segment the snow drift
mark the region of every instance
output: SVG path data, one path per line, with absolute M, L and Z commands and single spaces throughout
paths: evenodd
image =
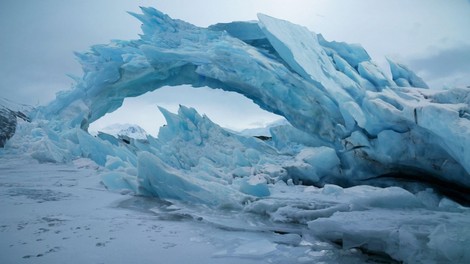
M 345 248 L 361 248 L 369 252 L 379 252 L 410 263 L 424 263 L 448 261 L 461 262 L 469 261 L 468 248 L 470 236 L 468 210 L 443 195 L 464 203 L 469 203 L 470 176 L 470 91 L 465 89 L 429 90 L 423 80 L 403 65 L 390 61 L 391 78 L 376 65 L 362 47 L 341 42 L 331 42 L 301 26 L 260 14 L 258 22 L 234 22 L 202 28 L 174 19 L 152 8 L 142 8 L 143 14 L 131 14 L 143 22 L 141 39 L 93 46 L 90 51 L 77 54 L 85 74 L 70 90 L 61 92 L 53 102 L 32 112 L 33 123 L 22 124 L 7 145 L 5 151 L 27 153 L 42 162 L 66 162 L 78 157 L 89 158 L 107 169 L 102 175 L 103 182 L 110 190 L 124 190 L 221 210 L 230 209 L 263 215 L 274 223 L 298 223 L 308 228 L 307 233 L 342 244 Z M 161 128 L 158 137 L 120 139 L 104 133 L 94 137 L 86 132 L 89 124 L 120 107 L 125 98 L 138 96 L 164 86 L 175 86 L 183 84 L 238 92 L 268 111 L 284 116 L 291 123 L 270 128 L 272 137 L 266 141 L 234 134 L 223 129 L 191 108 L 182 106 L 177 115 L 161 108 L 168 125 Z M 462 230 L 452 227 L 455 223 L 466 228 Z

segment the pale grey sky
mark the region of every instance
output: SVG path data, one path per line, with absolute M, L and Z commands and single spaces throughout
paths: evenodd
M 323 34 L 326 39 L 361 44 L 380 65 L 385 65 L 385 56 L 408 65 L 424 78 L 432 87 L 439 88 L 446 86 L 470 86 L 470 0 L 400 0 L 388 1 L 366 0 L 233 0 L 218 1 L 214 0 L 65 0 L 1 0 L 0 5 L 0 91 L 2 96 L 15 101 L 34 105 L 47 103 L 53 99 L 57 91 L 69 88 L 72 82 L 65 74 L 81 75 L 81 70 L 73 55 L 73 51 L 85 51 L 92 44 L 106 43 L 111 39 L 137 39 L 140 32 L 140 23 L 125 11 L 139 12 L 138 6 L 153 6 L 171 16 L 205 27 L 214 23 L 247 20 L 256 20 L 256 13 L 263 13 L 306 26 L 312 31 Z M 155 135 L 156 128 L 164 122 L 155 105 L 163 105 L 174 111 L 179 103 L 195 107 L 222 125 L 238 129 L 268 122 L 276 118 L 261 111 L 254 104 L 238 95 L 205 89 L 192 89 L 182 86 L 177 93 L 170 89 L 164 89 L 143 97 L 127 100 L 120 111 L 103 119 L 104 124 L 118 121 L 133 123 L 132 119 L 123 120 L 124 116 L 137 116 L 131 112 L 139 111 L 135 106 L 155 112 L 155 116 L 149 115 L 140 115 L 143 123 L 152 123 L 143 128 Z

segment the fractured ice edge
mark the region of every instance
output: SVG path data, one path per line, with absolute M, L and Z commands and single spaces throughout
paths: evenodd
M 77 54 L 85 73 L 70 90 L 59 93 L 53 103 L 30 111 L 31 123 L 21 122 L 16 127 L 16 133 L 6 144 L 3 153 L 25 153 L 42 162 L 68 162 L 78 157 L 90 158 L 105 169 L 101 176 L 108 189 L 158 197 L 181 205 L 188 214 L 197 215 L 227 227 L 248 228 L 243 219 L 217 217 L 217 212 L 241 212 L 264 217 L 253 229 L 299 234 L 304 238 L 312 236 L 339 244 L 346 248 L 356 248 L 408 263 L 470 263 L 470 210 L 466 206 L 470 201 L 470 91 L 465 89 L 429 90 L 423 80 L 403 65 L 389 61 L 392 79 L 374 64 L 362 46 L 329 41 L 301 26 L 260 14 L 258 22 L 234 22 L 200 28 L 180 20 L 175 20 L 152 8 L 142 8 L 143 14 L 131 14 L 143 23 L 141 39 L 93 46 L 89 52 Z M 106 114 L 119 108 L 125 98 L 138 96 L 165 86 L 176 86 L 184 84 L 238 92 L 268 111 L 284 116 L 291 123 L 271 128 L 272 138 L 265 140 L 238 135 L 225 130 L 191 108 L 181 106 L 176 115 L 160 108 L 168 124 L 161 128 L 157 139 L 147 135 L 147 139 L 117 138 L 103 132 L 94 137 L 87 132 L 88 125 Z M 286 224 L 294 224 L 295 228 L 281 229 Z

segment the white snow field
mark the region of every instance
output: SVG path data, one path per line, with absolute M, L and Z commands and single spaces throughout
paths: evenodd
M 1 140 L 6 144 L 0 152 L 1 263 L 130 263 L 470 263 L 470 92 L 470 88 L 431 89 L 407 67 L 390 61 L 391 77 L 376 65 L 360 45 L 329 41 L 301 26 L 260 14 L 258 22 L 235 22 L 200 28 L 180 20 L 175 20 L 153 8 L 142 8 L 142 14 L 131 14 L 142 22 L 142 34 L 138 40 L 115 40 L 105 45 L 94 45 L 89 51 L 76 54 L 85 72 L 70 89 L 62 92 L 50 104 L 23 112 L 10 106 L 0 108 Z M 167 123 L 155 137 L 141 133 L 135 139 L 126 132 L 118 137 L 103 132 L 94 137 L 87 132 L 90 124 L 120 107 L 125 98 L 138 96 L 165 86 L 177 86 L 183 84 L 232 91 L 242 94 L 267 111 L 283 116 L 287 121 L 273 125 L 259 137 L 233 133 L 222 128 L 192 107 L 180 106 L 177 114 L 160 107 Z
M 87 160 L 77 160 L 72 164 L 67 165 L 47 164 L 39 164 L 35 161 L 16 157 L 2 157 L 0 165 L 0 207 L 3 211 L 0 220 L 0 263 L 225 263 L 265 263 L 254 254 L 252 260 L 240 258 L 218 258 L 217 253 L 225 247 L 216 244 L 211 236 L 220 231 L 196 221 L 190 221 L 184 216 L 173 216 L 150 211 L 149 209 L 157 210 L 168 205 L 152 199 L 108 192 L 100 182 L 97 172 L 98 166 Z M 240 236 L 234 235 L 227 238 L 226 246 L 234 247 L 241 246 L 258 239 L 266 239 L 266 235 Z M 219 253 L 221 257 L 227 255 Z M 244 254 L 242 249 L 239 254 Z
M 102 169 L 89 159 L 79 159 L 70 164 L 40 163 L 26 156 L 2 155 L 0 159 L 0 206 L 2 212 L 0 220 L 0 263 L 398 263 L 382 252 L 405 259 L 412 263 L 466 263 L 469 257 L 470 210 L 446 199 L 439 200 L 430 190 L 415 195 L 398 188 L 383 189 L 365 186 L 346 189 L 331 185 L 322 188 L 297 186 L 294 193 L 286 184 L 270 188 L 273 192 L 271 198 L 257 201 L 248 205 L 246 211 L 221 210 L 215 211 L 206 207 L 191 207 L 154 198 L 108 191 L 100 181 L 99 174 Z M 370 250 L 359 249 L 367 244 Z
M 87 159 L 79 159 L 70 164 L 39 163 L 25 156 L 2 155 L 0 159 L 0 207 L 3 212 L 0 216 L 0 263 L 184 263 L 306 263 L 326 261 L 328 263 L 363 263 L 366 259 L 372 262 L 384 258 L 365 256 L 354 250 L 344 250 L 339 247 L 309 237 L 303 238 L 299 235 L 305 227 L 291 226 L 279 226 L 278 233 L 272 232 L 276 228 L 263 225 L 256 226 L 257 218 L 232 219 L 240 216 L 238 212 L 224 214 L 201 218 L 201 212 L 185 211 L 170 203 L 153 198 L 139 197 L 124 193 L 109 192 L 100 182 L 98 174 L 101 169 L 93 162 Z M 283 234 L 293 229 L 294 234 Z
M 39 164 L 35 161 L 16 157 L 1 157 L 0 162 L 0 207 L 3 212 L 0 217 L 0 263 L 215 263 L 219 262 L 211 256 L 220 249 L 216 246 L 208 243 L 209 239 L 204 233 L 213 231 L 208 227 L 203 227 L 197 223 L 190 223 L 184 219 L 175 218 L 168 221 L 161 221 L 158 213 L 153 213 L 147 209 L 161 206 L 158 202 L 144 198 L 132 200 L 131 196 L 108 192 L 100 182 L 97 172 L 97 166 L 86 160 L 77 160 L 72 164 L 65 165 L 49 164 Z M 228 259 L 222 259 L 223 263 L 258 263 L 257 261 Z

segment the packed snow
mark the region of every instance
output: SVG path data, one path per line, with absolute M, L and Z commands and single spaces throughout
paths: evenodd
M 142 14 L 131 14 L 143 23 L 141 39 L 128 41 L 114 40 L 110 44 L 93 46 L 90 51 L 77 54 L 84 71 L 83 77 L 69 90 L 59 93 L 55 101 L 27 112 L 27 122 L 15 122 L 13 133 L 8 132 L 5 148 L 0 150 L 2 207 L 8 210 L 17 207 L 17 214 L 10 217 L 2 216 L 1 238 L 2 260 L 16 263 L 30 261 L 49 263 L 63 259 L 76 246 L 92 254 L 76 262 L 102 261 L 100 254 L 112 255 L 108 263 L 132 261 L 148 263 L 158 262 L 159 253 L 152 253 L 153 248 L 173 248 L 167 263 L 180 263 L 199 255 L 199 263 L 395 263 L 470 263 L 470 113 L 470 89 L 429 89 L 424 81 L 404 65 L 390 61 L 391 77 L 376 65 L 360 45 L 327 40 L 304 27 L 261 14 L 258 22 L 233 22 L 202 28 L 174 19 L 152 8 L 142 8 Z M 287 120 L 270 126 L 269 133 L 264 129 L 235 133 L 222 128 L 193 108 L 181 105 L 177 114 L 159 107 L 167 122 L 155 138 L 136 128 L 123 131 L 103 131 L 94 136 L 88 133 L 89 124 L 119 108 L 125 98 L 138 96 L 162 87 L 183 84 L 239 92 L 266 110 L 282 116 Z M 70 231 L 87 227 L 92 228 L 107 227 L 96 235 L 86 231 Z M 128 243 L 140 253 L 126 255 L 121 251 Z M 169 238 L 157 234 L 172 229 L 182 234 Z M 31 210 L 37 210 L 24 220 L 23 229 L 16 222 Z M 17 120 L 6 109 L 0 115 L 7 120 Z M 22 162 L 31 163 L 31 172 L 21 166 Z M 190 236 L 197 243 L 186 242 Z M 51 228 L 43 227 L 51 221 Z

